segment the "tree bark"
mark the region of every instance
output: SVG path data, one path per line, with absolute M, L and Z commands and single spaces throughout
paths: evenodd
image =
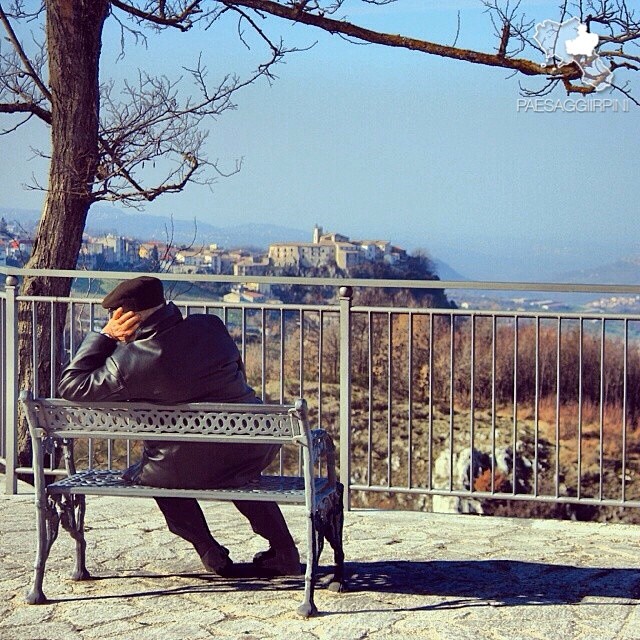
M 80 248 L 87 214 L 93 199 L 92 193 L 98 159 L 99 89 L 99 62 L 104 22 L 109 10 L 109 0 L 46 0 L 46 31 L 49 60 L 49 86 L 51 97 L 51 157 L 47 192 L 43 211 L 34 242 L 33 253 L 26 267 L 42 269 L 74 269 Z M 67 306 L 61 304 L 56 309 L 54 321 L 49 321 L 52 307 L 44 303 L 37 303 L 36 341 L 38 394 L 54 393 L 50 386 L 52 366 L 55 374 L 60 366 L 60 350 L 51 350 L 51 341 L 61 346 Z M 30 303 L 22 303 L 19 316 L 19 376 L 21 389 L 33 387 L 34 378 L 32 313 Z M 71 279 L 40 277 L 29 277 L 24 279 L 21 294 L 32 296 L 69 296 Z M 18 464 L 27 466 L 31 464 L 30 444 L 24 420 L 20 418 L 18 439 L 19 445 Z

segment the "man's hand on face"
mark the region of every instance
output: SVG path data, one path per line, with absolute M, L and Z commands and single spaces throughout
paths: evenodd
M 124 312 L 123 308 L 119 307 L 112 315 L 107 323 L 101 332 L 116 340 L 123 342 L 130 342 L 134 337 L 134 335 L 140 324 L 141 320 L 140 316 L 135 311 L 130 311 Z

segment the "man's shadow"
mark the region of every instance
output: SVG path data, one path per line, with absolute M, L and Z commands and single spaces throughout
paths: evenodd
M 628 604 L 634 606 L 640 605 L 640 569 L 574 567 L 569 565 L 502 560 L 455 561 L 449 560 L 420 561 L 391 560 L 385 561 L 346 563 L 345 593 L 378 593 L 445 598 L 446 600 L 405 608 L 385 608 L 386 611 L 445 609 L 485 606 L 577 605 L 586 597 L 618 600 L 615 604 Z M 234 565 L 231 574 L 224 577 L 203 573 L 164 574 L 136 571 L 97 576 L 92 580 L 119 580 L 135 578 L 158 582 L 158 589 L 115 594 L 105 594 L 65 598 L 51 601 L 93 600 L 134 597 L 144 597 L 188 593 L 223 593 L 249 591 L 299 591 L 303 589 L 304 577 L 274 577 L 257 571 L 251 563 Z M 331 577 L 329 567 L 319 567 L 317 589 L 321 590 Z M 182 584 L 163 588 L 161 579 L 178 578 Z M 377 610 L 373 607 L 360 612 L 372 612 Z

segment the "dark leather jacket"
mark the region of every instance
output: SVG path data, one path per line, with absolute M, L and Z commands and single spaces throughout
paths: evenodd
M 256 403 L 260 401 L 246 381 L 239 350 L 221 320 L 213 315 L 193 315 L 183 318 L 178 308 L 171 302 L 150 316 L 139 329 L 134 341 L 125 345 L 97 332 L 88 335 L 70 364 L 63 371 L 58 389 L 60 396 L 68 400 L 85 401 L 141 401 L 165 404 L 205 401 L 213 402 Z M 265 444 L 177 443 L 145 441 L 144 453 L 134 480 L 143 484 L 160 487 L 207 488 L 239 486 L 258 476 L 277 453 L 279 447 Z

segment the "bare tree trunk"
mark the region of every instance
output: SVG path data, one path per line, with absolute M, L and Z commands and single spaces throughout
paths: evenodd
M 35 238 L 32 257 L 27 264 L 27 268 L 74 269 L 80 248 L 87 214 L 93 198 L 92 191 L 98 158 L 99 66 L 103 25 L 109 9 L 109 0 L 46 0 L 48 53 L 52 120 L 51 124 L 52 150 L 47 194 L 43 212 Z M 51 366 L 56 374 L 61 364 L 55 352 L 51 363 L 51 340 L 60 346 L 67 307 L 59 306 L 56 310 L 54 323 L 49 322 L 51 306 L 37 304 L 36 349 L 38 361 L 38 393 L 50 393 Z M 19 319 L 19 375 L 21 388 L 32 387 L 34 378 L 31 309 L 27 302 L 21 305 Z M 20 293 L 27 295 L 68 296 L 72 280 L 59 278 L 27 277 Z M 31 451 L 24 420 L 20 418 L 18 464 L 31 465 Z

